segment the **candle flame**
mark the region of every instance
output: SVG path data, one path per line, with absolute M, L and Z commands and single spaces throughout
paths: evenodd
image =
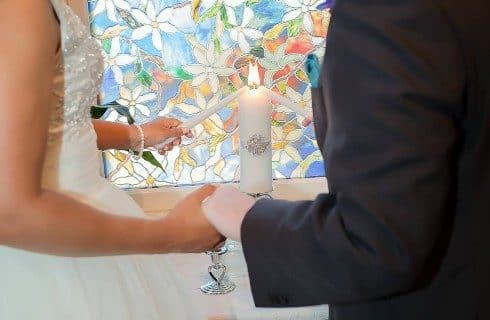
M 259 87 L 260 85 L 260 78 L 257 64 L 255 63 L 249 62 L 249 69 L 248 82 L 248 86 L 253 89 L 255 89 Z

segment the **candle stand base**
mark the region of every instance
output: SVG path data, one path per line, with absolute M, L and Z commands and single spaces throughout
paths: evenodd
M 210 281 L 210 282 L 201 286 L 201 290 L 204 294 L 211 295 L 217 295 L 226 294 L 232 292 L 236 288 L 236 284 L 232 282 L 232 281 L 228 279 L 224 279 L 220 284 L 214 281 Z
M 256 200 L 265 199 L 273 199 L 270 193 L 248 193 L 248 195 L 256 199 Z

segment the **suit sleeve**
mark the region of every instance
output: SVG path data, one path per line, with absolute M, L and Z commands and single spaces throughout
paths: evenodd
M 453 216 L 458 150 L 461 125 L 465 72 L 457 38 L 442 10 L 417 0 L 372 1 L 356 0 L 339 0 L 332 16 L 322 77 L 323 96 L 328 102 L 327 111 L 329 122 L 325 145 L 321 147 L 326 154 L 327 176 L 332 193 L 319 195 L 314 201 L 292 202 L 276 200 L 260 200 L 247 214 L 242 224 L 242 241 L 255 303 L 260 307 L 300 306 L 329 303 L 334 304 L 367 302 L 407 292 L 425 284 L 444 245 L 444 230 Z

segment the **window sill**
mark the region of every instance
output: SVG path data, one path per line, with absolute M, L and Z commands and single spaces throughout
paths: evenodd
M 156 189 L 138 190 L 132 190 L 129 193 L 148 215 L 158 215 L 169 211 L 181 200 L 188 194 L 200 186 L 190 186 L 188 187 L 165 187 Z M 326 180 L 323 176 L 318 178 L 300 179 L 278 180 L 274 181 L 274 190 L 271 194 L 273 198 L 280 199 L 284 199 L 293 201 L 300 200 L 309 200 L 314 199 L 319 193 L 328 193 L 328 188 Z M 235 182 L 233 185 L 239 186 Z

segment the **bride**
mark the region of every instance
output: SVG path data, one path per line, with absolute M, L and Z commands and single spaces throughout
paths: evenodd
M 167 216 L 159 220 L 144 219 L 141 209 L 123 192 L 112 186 L 99 175 L 97 148 L 124 148 L 138 151 L 173 137 L 185 135 L 186 131 L 175 127 L 180 123 L 172 119 L 160 119 L 140 127 L 100 122 L 92 124 L 88 109 L 94 102 L 100 85 L 103 63 L 99 46 L 91 37 L 76 11 L 62 0 L 16 0 L 0 2 L 0 49 L 0 109 L 4 119 L 0 129 L 0 145 L 5 155 L 3 161 L 4 171 L 0 179 L 0 320 L 60 319 L 193 319 L 178 289 L 176 275 L 166 263 L 165 257 L 157 254 L 172 252 L 199 252 L 214 247 L 223 239 L 206 220 L 201 212 L 201 202 L 214 191 L 212 186 L 203 187 L 189 196 Z M 163 151 L 171 149 L 173 145 L 167 145 Z

